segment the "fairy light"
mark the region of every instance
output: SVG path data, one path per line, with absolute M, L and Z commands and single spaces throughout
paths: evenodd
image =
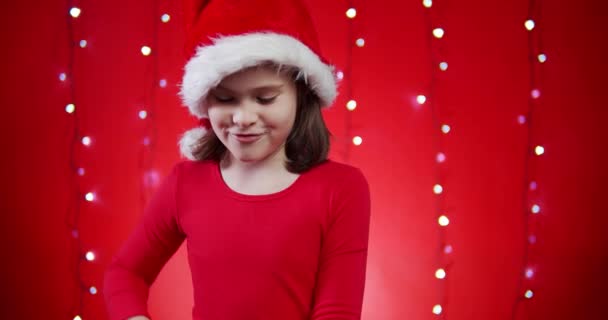
M 147 111 L 143 110 L 140 110 L 138 114 L 139 118 L 143 120 L 144 119 L 146 119 L 147 115 Z
M 359 47 L 363 47 L 365 44 L 365 40 L 362 38 L 358 38 L 356 41 L 356 45 Z
M 92 295 L 96 295 L 98 292 L 97 288 L 95 286 L 91 286 L 89 289 L 89 293 Z
M 529 19 L 527 20 L 526 20 L 524 24 L 525 28 L 529 31 L 531 31 L 535 28 L 535 24 L 536 25 L 534 21 L 530 19 Z
M 148 46 L 142 46 L 141 49 L 141 53 L 145 56 L 149 56 L 151 53 L 152 49 Z
M 89 192 L 85 194 L 85 200 L 91 202 L 95 200 L 95 194 L 91 192 Z
M 96 257 L 95 253 L 91 251 L 87 251 L 85 255 L 85 259 L 90 262 L 94 261 Z
M 432 33 L 435 38 L 440 39 L 444 37 L 445 32 L 443 28 L 437 28 L 433 29 Z
M 63 72 L 59 74 L 59 80 L 63 82 L 64 81 L 66 81 L 67 77 L 66 73 L 63 73 Z
M 86 41 L 88 40 L 83 40 L 85 39 L 81 40 L 80 40 L 79 44 L 81 48 L 85 48 L 86 47 L 88 42 Z
M 439 184 L 435 184 L 433 188 L 433 192 L 438 195 L 442 193 L 443 191 L 443 187 Z
M 339 80 L 343 80 L 344 76 L 344 73 L 342 71 L 338 71 L 336 74 L 336 78 Z
M 82 318 L 78 315 L 77 315 L 72 319 L 75 320 L 82 320 Z
M 81 141 L 83 145 L 88 146 L 86 147 L 90 146 L 92 141 L 90 137 L 88 136 L 84 136 L 86 137 L 83 137 Z
M 350 100 L 348 101 L 346 106 L 349 111 L 351 111 L 355 110 L 357 106 L 357 102 L 354 100 Z
M 70 14 L 73 18 L 77 18 L 79 17 L 81 13 L 81 9 L 77 7 L 72 7 L 70 10 Z
M 418 104 L 422 105 L 426 103 L 427 99 L 425 95 L 417 95 L 416 98 L 416 102 L 417 100 Z
M 170 15 L 165 13 L 161 17 L 161 21 L 164 23 L 168 23 L 170 21 L 171 17 Z
M 355 136 L 353 139 L 353 144 L 357 146 L 361 145 L 363 140 L 362 139 L 360 136 Z
M 542 146 L 536 146 L 534 150 L 535 154 L 538 156 L 543 155 L 545 152 L 545 148 Z
M 357 14 L 357 12 L 355 8 L 349 8 L 346 12 L 346 16 L 351 19 L 355 18 Z
M 539 81 L 542 77 L 538 73 L 541 69 L 541 65 L 547 62 L 547 54 L 543 51 L 540 31 L 537 25 L 542 23 L 533 18 L 541 16 L 540 11 L 540 0 L 528 0 L 527 20 L 523 24 L 527 31 L 528 49 L 527 56 L 530 66 L 528 70 L 530 97 L 527 104 L 528 109 L 525 113 L 518 116 L 517 121 L 519 125 L 526 125 L 526 148 L 524 168 L 522 210 L 522 222 L 524 230 L 524 248 L 521 268 L 522 272 L 517 284 L 517 294 L 512 305 L 511 320 L 517 320 L 520 306 L 523 301 L 532 299 L 535 294 L 530 287 L 531 281 L 536 275 L 536 270 L 531 267 L 534 263 L 536 250 L 531 250 L 531 247 L 536 245 L 539 240 L 536 231 L 540 222 L 539 217 L 541 210 L 537 192 L 538 184 L 534 176 L 536 174 L 535 169 L 542 158 L 538 157 L 545 153 L 544 147 L 540 145 L 534 145 L 536 138 L 533 134 L 537 131 L 531 125 L 536 122 L 534 117 L 536 106 L 544 99 L 540 99 L 542 89 Z
M 429 10 L 424 10 L 428 51 L 430 58 L 430 80 L 425 90 L 428 95 L 419 95 L 415 98 L 419 105 L 426 104 L 431 115 L 433 129 L 437 127 L 441 130 L 433 130 L 434 136 L 435 159 L 436 181 L 433 187 L 433 194 L 442 195 L 445 191 L 443 185 L 445 177 L 443 173 L 447 168 L 445 163 L 447 158 L 445 151 L 444 142 L 448 133 L 452 132 L 452 127 L 438 115 L 446 114 L 440 108 L 438 101 L 442 101 L 436 96 L 444 86 L 438 86 L 448 70 L 448 63 L 443 56 L 445 41 L 434 41 L 434 39 L 441 39 L 445 37 L 445 30 L 441 27 L 442 21 L 434 21 L 434 17 L 442 17 L 434 12 L 442 8 L 434 9 L 432 0 L 422 0 L 422 6 Z M 450 267 L 453 263 L 453 247 L 448 241 L 448 227 L 450 220 L 446 214 L 445 196 L 434 197 L 435 202 L 433 214 L 438 224 L 438 251 L 436 265 L 441 267 L 434 270 L 435 278 L 441 282 L 437 284 L 439 290 L 436 303 L 432 309 L 432 313 L 445 319 L 446 308 L 448 304 L 448 294 L 447 289 L 448 281 L 446 277 Z
M 159 85 L 161 88 L 165 88 L 167 85 L 167 80 L 165 79 L 160 79 L 159 81 Z
M 451 128 L 449 125 L 445 124 L 443 126 L 442 124 L 441 130 L 444 134 L 448 134 L 450 132 Z
M 71 103 L 69 104 L 67 104 L 65 108 L 65 111 L 70 114 L 74 113 L 75 109 L 75 105 Z

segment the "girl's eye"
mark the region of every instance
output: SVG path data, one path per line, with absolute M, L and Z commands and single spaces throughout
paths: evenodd
M 234 99 L 230 97 L 220 96 L 214 96 L 215 100 L 216 100 L 221 103 L 227 103 L 232 101 Z
M 276 96 L 274 97 L 267 98 L 259 97 L 257 98 L 258 102 L 262 104 L 268 104 L 273 102 L 276 98 Z

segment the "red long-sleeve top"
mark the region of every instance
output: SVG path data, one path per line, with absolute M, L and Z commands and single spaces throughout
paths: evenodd
M 183 161 L 176 164 L 149 202 L 137 227 L 113 258 L 105 274 L 104 295 L 110 320 L 122 320 L 137 315 L 144 315 L 151 318 L 147 308 L 149 289 L 162 268 L 185 240 L 192 277 L 194 299 L 193 320 L 261 320 L 282 319 L 343 320 L 360 319 L 365 281 L 370 217 L 370 200 L 368 183 L 359 169 L 329 160 L 301 174 L 291 186 L 277 193 L 262 195 L 246 195 L 238 193 L 228 187 L 222 178 L 218 163 L 213 161 Z

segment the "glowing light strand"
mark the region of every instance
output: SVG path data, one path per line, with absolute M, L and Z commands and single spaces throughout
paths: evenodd
M 447 229 L 450 223 L 450 212 L 446 213 L 445 192 L 442 170 L 445 170 L 445 161 L 446 157 L 443 144 L 445 137 L 450 131 L 451 127 L 440 120 L 440 113 L 437 92 L 437 85 L 438 79 L 447 69 L 447 62 L 445 62 L 445 56 L 442 52 L 443 41 L 441 39 L 444 33 L 443 28 L 439 37 L 434 18 L 441 15 L 431 1 L 422 1 L 426 24 L 427 41 L 430 57 L 430 72 L 431 78 L 427 93 L 421 101 L 421 96 L 416 97 L 419 104 L 424 103 L 426 107 L 430 109 L 432 116 L 432 123 L 434 130 L 434 141 L 437 157 L 434 161 L 436 168 L 435 185 L 433 189 L 435 196 L 435 209 L 434 214 L 439 231 L 438 248 L 436 255 L 436 265 L 434 271 L 436 284 L 439 292 L 439 301 L 429 308 L 435 319 L 447 319 L 448 301 L 447 289 L 450 277 L 450 271 L 453 264 L 451 256 L 453 248 L 447 241 Z
M 538 271 L 531 264 L 535 258 L 531 256 L 531 247 L 537 242 L 538 220 L 537 214 L 542 211 L 541 207 L 533 202 L 531 193 L 538 189 L 538 185 L 533 176 L 532 168 L 545 151 L 544 147 L 535 145 L 534 126 L 534 111 L 542 99 L 540 93 L 539 69 L 546 60 L 546 56 L 543 50 L 540 31 L 542 24 L 540 20 L 540 1 L 528 0 L 528 15 L 525 26 L 528 37 L 528 55 L 529 71 L 528 71 L 531 95 L 528 95 L 528 109 L 523 121 L 518 122 L 526 125 L 527 130 L 526 151 L 524 159 L 524 176 L 522 188 L 522 220 L 524 232 L 522 265 L 517 287 L 517 295 L 512 307 L 511 320 L 517 319 L 520 305 L 523 301 L 533 299 L 535 290 L 532 286 L 532 280 Z

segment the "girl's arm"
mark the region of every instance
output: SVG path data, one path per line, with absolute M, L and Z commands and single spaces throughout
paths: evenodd
M 356 170 L 349 178 L 342 182 L 340 187 L 331 197 L 331 211 L 324 234 L 314 296 L 314 302 L 311 320 L 332 320 L 336 319 L 347 320 L 360 319 L 365 284 L 370 218 L 370 195 L 368 183 L 360 170 Z
M 178 173 L 179 165 L 176 165 L 168 176 L 163 181 L 146 207 L 141 220 L 135 229 L 113 258 L 111 263 L 105 272 L 104 285 L 103 291 L 107 309 L 110 320 L 135 319 L 149 319 L 150 315 L 147 309 L 147 303 L 150 287 L 165 264 L 177 250 L 185 238 L 178 224 L 177 218 L 176 191 L 178 184 Z

